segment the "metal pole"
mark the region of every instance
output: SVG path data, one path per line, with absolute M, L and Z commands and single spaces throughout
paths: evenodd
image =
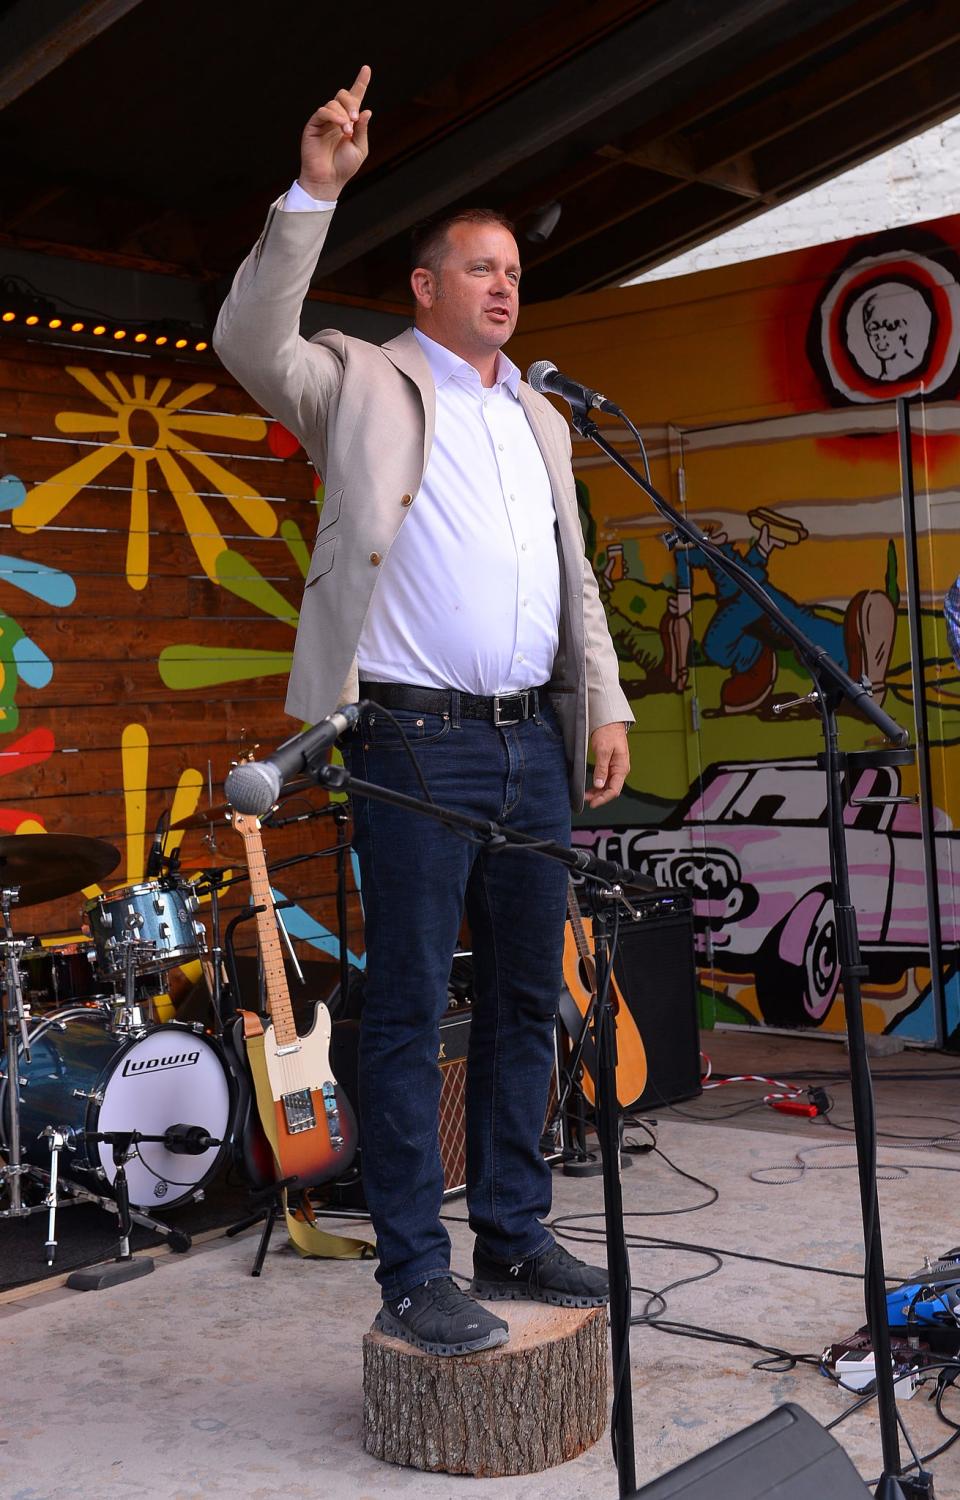
M 936 1046 L 943 1047 L 945 1003 L 941 962 L 942 940 L 939 899 L 939 882 L 930 759 L 920 592 L 914 481 L 909 404 L 904 397 L 896 400 L 899 442 L 909 629 L 914 688 L 914 707 L 920 800 L 921 833 L 930 969 Z

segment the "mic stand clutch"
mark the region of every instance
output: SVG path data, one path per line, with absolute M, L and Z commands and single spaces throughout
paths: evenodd
M 872 1085 L 863 1022 L 860 983 L 868 972 L 861 959 L 855 909 L 851 898 L 843 813 L 848 798 L 847 773 L 856 767 L 910 763 L 914 752 L 905 748 L 847 753 L 839 751 L 837 711 L 844 699 L 854 703 L 894 746 L 904 747 L 909 735 L 872 700 L 869 682 L 858 683 L 788 619 L 760 585 L 741 565 L 725 553 L 694 523 L 677 511 L 606 439 L 582 403 L 573 403 L 573 424 L 579 434 L 589 439 L 644 492 L 679 537 L 698 546 L 711 562 L 758 603 L 810 672 L 821 715 L 824 749 L 816 761 L 825 774 L 830 867 L 851 1072 L 852 1094 L 865 1250 L 865 1302 L 868 1331 L 875 1356 L 883 1470 L 878 1492 L 887 1499 L 932 1496 L 932 1482 L 925 1472 L 916 1477 L 904 1475 L 900 1456 L 876 1179 L 876 1144 Z

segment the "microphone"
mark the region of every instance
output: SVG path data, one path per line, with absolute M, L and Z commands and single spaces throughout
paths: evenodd
M 552 361 L 540 360 L 533 363 L 528 369 L 526 379 L 535 391 L 542 393 L 551 393 L 559 396 L 575 407 L 593 408 L 621 415 L 621 409 L 602 394 L 560 373 Z
M 169 810 L 165 809 L 161 814 L 156 826 L 154 840 L 145 867 L 145 879 L 149 879 L 162 875 L 164 863 L 163 846 L 169 823 Z
M 162 1143 L 165 1149 L 174 1154 L 199 1155 L 211 1148 L 221 1144 L 221 1140 L 210 1136 L 204 1128 L 196 1125 L 176 1124 L 167 1128 L 164 1134 Z
M 344 706 L 312 727 L 292 737 L 262 761 L 244 763 L 234 767 L 226 777 L 225 790 L 227 800 L 237 812 L 260 817 L 270 811 L 277 800 L 284 782 L 309 769 L 310 762 L 317 752 L 335 742 L 337 738 L 357 722 L 363 703 Z

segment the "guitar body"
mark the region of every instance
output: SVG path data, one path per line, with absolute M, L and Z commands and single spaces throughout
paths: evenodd
M 329 1059 L 331 1020 L 327 1007 L 321 1002 L 316 1005 L 314 1023 L 308 1034 L 298 1037 L 294 1048 L 282 1045 L 272 1022 L 264 1027 L 264 1056 L 274 1104 L 278 1164 L 280 1177 L 297 1177 L 297 1187 L 316 1186 L 341 1176 L 351 1164 L 356 1153 L 358 1132 L 356 1119 L 346 1096 L 332 1075 Z
M 296 1178 L 296 1188 L 307 1188 L 336 1179 L 350 1167 L 357 1150 L 358 1130 L 354 1112 L 331 1070 L 329 1056 L 331 1013 L 322 1002 L 316 1005 L 312 1027 L 306 1035 L 298 1034 L 289 992 L 259 823 L 254 816 L 233 812 L 232 823 L 244 842 L 270 1021 L 262 1026 L 265 1079 L 258 1072 L 252 1107 L 276 1165 L 271 1179 Z M 260 1020 L 246 1013 L 248 1037 L 245 1046 L 249 1074 L 252 1036 L 261 1032 Z M 271 1101 L 263 1099 L 268 1084 Z
M 643 1093 L 647 1080 L 647 1063 L 644 1045 L 635 1021 L 618 988 L 615 978 L 610 976 L 610 1000 L 615 1019 L 617 1056 L 616 1073 L 616 1094 L 621 1107 L 628 1107 Z M 591 919 L 584 920 L 570 901 L 564 935 L 563 972 L 566 985 L 581 1015 L 585 1016 L 596 990 L 596 973 L 590 950 L 593 940 L 593 924 Z M 595 1082 L 585 1065 L 581 1083 L 584 1095 L 591 1104 L 595 1104 Z

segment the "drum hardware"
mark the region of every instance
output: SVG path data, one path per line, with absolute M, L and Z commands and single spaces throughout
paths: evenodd
M 3 1132 L 7 1146 L 6 1163 L 0 1171 L 0 1181 L 6 1188 L 10 1207 L 0 1212 L 0 1217 L 19 1217 L 29 1215 L 33 1210 L 23 1204 L 21 1178 L 25 1170 L 22 1161 L 20 1125 L 20 1091 L 21 1083 L 19 1063 L 21 1052 L 29 1062 L 30 1048 L 27 1021 L 28 1012 L 24 1007 L 19 960 L 26 942 L 15 938 L 11 923 L 11 908 L 19 902 L 19 886 L 4 886 L 0 892 L 0 912 L 2 916 L 4 936 L 0 944 L 4 954 L 5 976 L 3 1019 L 3 1033 L 8 1085 L 6 1092 L 6 1129 L 0 1109 L 0 1128 Z

